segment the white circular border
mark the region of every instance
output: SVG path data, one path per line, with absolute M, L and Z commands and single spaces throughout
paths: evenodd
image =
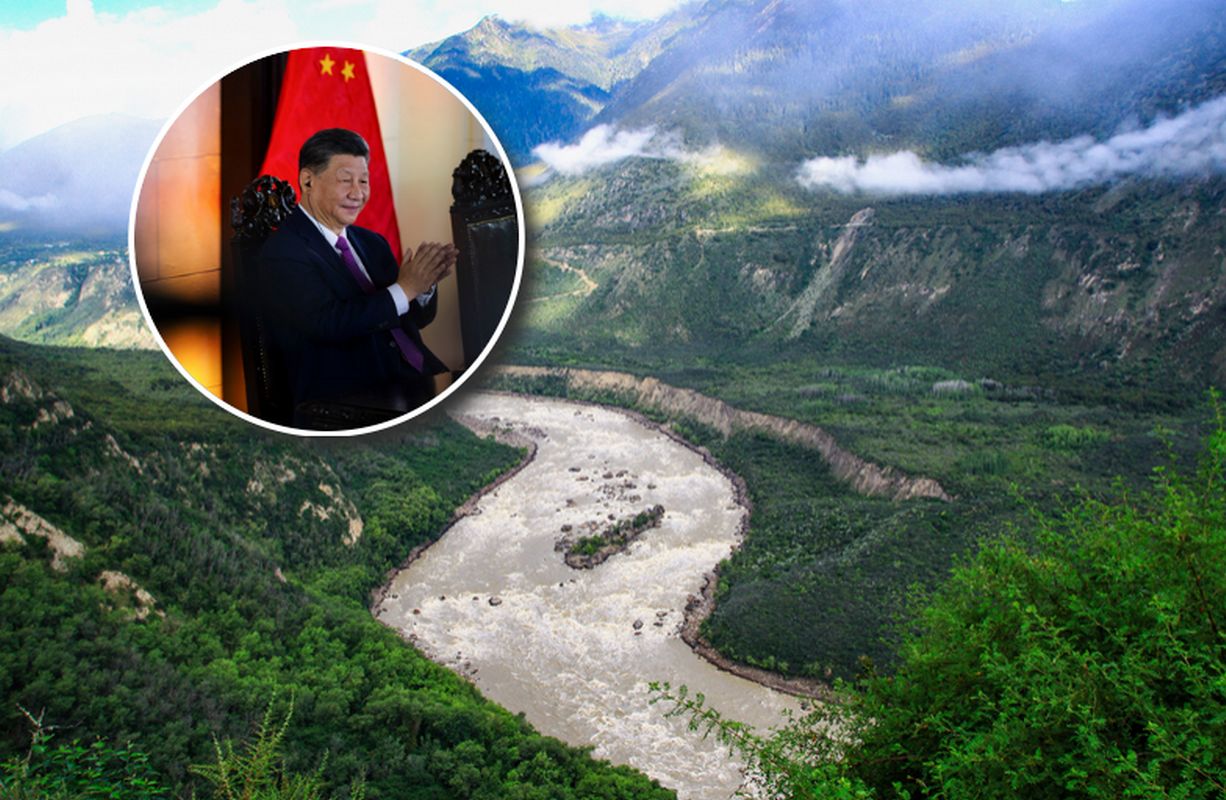
M 137 300 L 146 323 L 167 359 L 196 390 L 228 413 L 267 430 L 304 437 L 353 437 L 388 429 L 428 412 L 451 396 L 480 368 L 499 340 L 509 320 L 520 289 L 526 253 L 526 225 L 520 189 L 503 146 L 486 120 L 467 98 L 448 82 L 428 68 L 396 52 L 358 43 L 328 40 L 312 40 L 261 52 L 221 72 L 185 100 L 163 126 L 144 160 L 134 191 L 129 214 L 128 244 L 130 269 Z M 479 123 L 496 150 L 510 181 L 518 219 L 518 254 L 514 281 L 503 315 L 495 331 L 481 352 L 454 382 L 427 402 L 391 420 L 367 427 L 329 431 L 302 429 L 272 423 L 240 410 L 214 394 L 192 377 L 172 352 L 162 337 L 147 307 L 136 260 L 135 233 L 137 207 L 148 170 L 157 151 L 172 126 L 201 94 L 233 72 L 263 58 L 302 49 L 320 47 L 347 48 L 390 58 L 429 77 L 459 100 Z

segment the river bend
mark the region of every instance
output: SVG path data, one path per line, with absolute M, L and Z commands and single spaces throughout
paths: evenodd
M 694 654 L 677 634 L 688 595 L 699 593 L 705 574 L 734 549 L 745 508 L 737 502 L 732 482 L 693 451 L 654 428 L 618 410 L 551 399 L 480 393 L 469 395 L 453 413 L 507 428 L 534 441 L 538 449 L 531 464 L 478 501 L 475 509 L 393 579 L 374 613 L 386 624 L 398 628 L 431 658 L 470 676 L 488 698 L 525 717 L 542 732 L 575 745 L 594 746 L 595 756 L 634 766 L 678 792 L 680 800 L 726 800 L 742 782 L 741 764 L 716 742 L 687 731 L 683 720 L 665 718 L 662 707 L 649 705 L 648 681 L 687 685 L 726 715 L 765 728 L 779 723 L 782 709 L 796 705 L 792 698 L 721 671 Z M 649 529 L 627 549 L 589 571 L 568 568 L 554 546 L 563 525 L 580 526 L 627 517 L 659 502 L 666 510 L 659 527 Z

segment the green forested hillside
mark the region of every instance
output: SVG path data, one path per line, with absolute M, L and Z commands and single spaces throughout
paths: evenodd
M 314 442 L 260 432 L 213 408 L 175 375 L 160 354 L 42 348 L 4 340 L 0 345 L 0 638 L 0 754 L 24 754 L 30 730 L 17 704 L 59 727 L 61 740 L 100 738 L 147 753 L 155 773 L 179 795 L 196 786 L 187 766 L 213 761 L 212 737 L 244 738 L 269 704 L 295 704 L 292 725 L 283 747 L 290 770 L 311 774 L 326 757 L 326 791 L 343 793 L 363 779 L 368 797 L 441 798 L 669 797 L 642 777 L 535 734 L 522 720 L 484 701 L 469 683 L 420 656 L 367 612 L 369 593 L 413 546 L 434 537 L 456 505 L 520 457 L 513 450 L 476 437 L 441 416 L 361 441 Z
M 646 160 L 622 165 L 601 191 L 590 191 L 591 178 L 555 180 L 538 190 L 541 229 L 537 244 L 549 259 L 585 269 L 598 286 L 577 305 L 572 298 L 537 303 L 517 319 L 516 343 L 527 358 L 538 345 L 542 364 L 577 355 L 606 363 L 655 365 L 709 360 L 745 364 L 823 360 L 877 366 L 917 363 L 971 370 L 976 375 L 1092 387 L 1141 375 L 1156 389 L 1166 381 L 1178 396 L 1184 383 L 1226 378 L 1226 341 L 1219 335 L 1226 301 L 1226 277 L 1217 253 L 1222 237 L 1219 209 L 1226 190 L 1219 178 L 1184 184 L 1144 181 L 1056 194 L 891 198 L 806 193 L 784 176 L 712 176 L 700 167 Z M 552 315 L 550 303 L 567 306 L 566 313 Z
M 137 306 L 126 251 L 116 236 L 92 238 L 68 234 L 9 234 L 0 241 L 0 334 L 42 344 L 150 348 L 155 345 Z
M 819 707 L 764 739 L 724 720 L 684 693 L 664 686 L 662 696 L 749 755 L 775 796 L 793 798 L 1114 798 L 1221 798 L 1226 790 L 1226 718 L 1222 691 L 1226 645 L 1221 619 L 1226 615 L 1226 429 L 1217 395 L 1197 466 L 1169 461 L 1156 471 L 1150 487 L 1134 492 L 1118 488 L 1106 502 L 1084 498 L 1059 512 L 1034 510 L 1025 525 L 1033 537 L 995 536 L 958 568 L 934 596 L 916 605 L 902 637 L 898 670 L 840 685 L 844 702 Z

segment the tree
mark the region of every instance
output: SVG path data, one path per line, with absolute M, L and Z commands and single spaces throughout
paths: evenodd
M 18 707 L 31 729 L 30 747 L 24 757 L 12 757 L 0 763 L 0 799 L 15 800 L 50 798 L 77 798 L 84 800 L 164 800 L 170 796 L 149 765 L 147 755 L 129 743 L 117 747 L 99 739 L 84 745 L 80 740 L 54 743 L 54 726 L 44 723 L 44 714 L 33 715 L 24 708 Z
M 215 742 L 216 760 L 212 764 L 193 765 L 189 770 L 213 784 L 215 800 L 319 800 L 324 792 L 323 776 L 326 759 L 320 763 L 315 772 L 307 774 L 295 773 L 286 769 L 281 756 L 280 749 L 293 714 L 292 701 L 280 722 L 274 722 L 272 702 L 268 707 L 262 720 L 256 729 L 254 739 L 242 744 L 236 749 L 232 741 Z M 360 800 L 364 795 L 363 786 L 352 787 L 350 800 Z

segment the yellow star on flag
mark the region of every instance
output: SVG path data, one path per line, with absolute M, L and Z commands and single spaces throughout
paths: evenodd
M 330 53 L 326 53 L 324 58 L 319 61 L 321 69 L 321 74 L 332 75 L 332 68 L 335 62 L 335 61 L 330 58 Z
M 355 77 L 354 71 L 355 65 L 348 61 L 346 61 L 341 73 L 344 77 L 346 83 Z

